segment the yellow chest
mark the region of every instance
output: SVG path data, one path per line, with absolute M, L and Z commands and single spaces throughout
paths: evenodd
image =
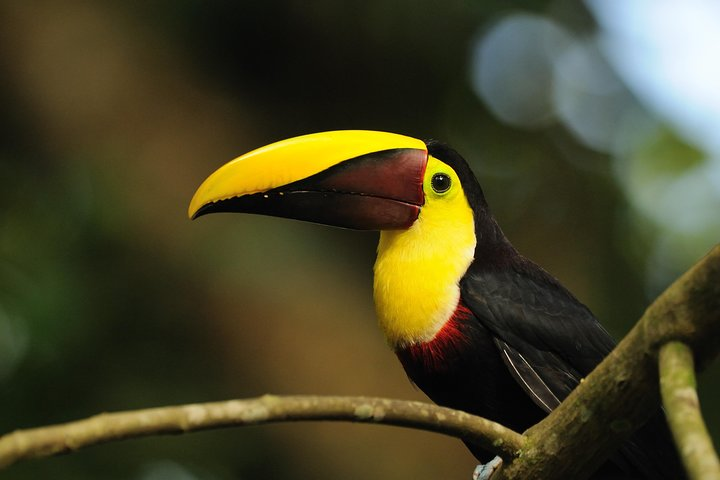
M 396 348 L 429 341 L 452 315 L 458 303 L 460 294 L 459 283 L 473 259 L 476 242 L 474 228 L 473 214 L 464 197 L 459 195 L 459 203 L 436 205 L 426 203 L 418 219 L 409 230 L 381 232 L 377 258 L 374 269 L 374 296 L 379 324 L 389 344 Z

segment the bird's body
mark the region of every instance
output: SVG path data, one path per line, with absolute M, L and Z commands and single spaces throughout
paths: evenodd
M 411 380 L 436 403 L 485 417 L 521 432 L 535 424 L 559 404 L 614 347 L 614 341 L 588 309 L 548 273 L 516 251 L 493 218 L 475 176 L 460 154 L 438 142 L 419 143 L 413 139 L 374 132 L 332 132 L 331 137 L 314 136 L 302 137 L 268 147 L 273 153 L 294 152 L 299 142 L 307 155 L 307 145 L 326 141 L 318 150 L 324 154 L 336 143 L 345 154 L 346 140 L 370 137 L 373 141 L 397 143 L 397 148 L 376 152 L 353 149 L 352 158 L 340 158 L 317 167 L 318 172 L 304 172 L 296 179 L 268 179 L 266 187 L 213 187 L 229 177 L 221 168 L 199 190 L 191 205 L 191 216 L 218 211 L 243 211 L 311 220 L 337 226 L 382 230 L 374 272 L 374 296 L 380 326 Z M 669 439 L 661 409 L 598 473 L 598 478 L 631 478 L 676 479 L 684 477 Z M 473 445 L 467 445 L 481 462 L 491 457 Z M 227 166 L 236 171 L 239 158 Z M 315 211 L 332 201 L 327 210 Z
M 495 421 L 517 431 L 522 431 L 541 420 L 544 415 L 530 400 L 506 370 L 491 334 L 465 306 L 460 306 L 432 341 L 397 349 L 396 354 L 410 379 L 437 404 L 472 413 Z M 473 452 L 482 462 L 492 457 L 473 448 Z

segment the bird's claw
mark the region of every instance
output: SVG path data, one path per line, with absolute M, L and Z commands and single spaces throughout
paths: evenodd
M 477 465 L 474 471 L 472 476 L 473 480 L 490 480 L 493 474 L 499 469 L 502 464 L 502 460 L 498 455 L 490 461 L 484 464 Z

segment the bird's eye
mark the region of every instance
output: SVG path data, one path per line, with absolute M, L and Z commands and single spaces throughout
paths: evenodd
M 452 182 L 450 176 L 444 173 L 437 173 L 432 176 L 431 183 L 432 188 L 437 194 L 442 194 L 446 192 L 450 189 Z

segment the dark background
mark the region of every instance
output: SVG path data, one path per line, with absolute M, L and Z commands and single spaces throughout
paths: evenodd
M 306 393 L 380 396 L 425 399 L 409 383 L 375 325 L 371 286 L 376 234 L 351 232 L 271 218 L 217 215 L 190 223 L 185 212 L 194 190 L 211 171 L 237 155 L 278 139 L 317 131 L 356 128 L 393 131 L 421 138 L 439 138 L 457 147 L 471 163 L 506 234 L 521 251 L 554 274 L 594 311 L 616 337 L 624 335 L 658 293 L 720 239 L 720 193 L 702 179 L 720 178 L 713 154 L 643 97 L 643 84 L 629 86 L 600 48 L 603 31 L 592 12 L 577 1 L 525 2 L 524 11 L 505 9 L 506 2 L 317 1 L 213 2 L 160 0 L 140 2 L 62 0 L 0 3 L 0 428 L 2 432 L 77 419 L 100 412 L 262 395 Z M 266 426 L 124 442 L 92 448 L 70 456 L 23 463 L 2 474 L 7 479 L 272 479 L 469 478 L 475 461 L 458 440 L 388 427 L 308 423 Z M 717 364 L 700 378 L 701 401 L 715 438 L 720 438 L 720 370 Z M 707 58 L 718 53 L 708 43 Z

